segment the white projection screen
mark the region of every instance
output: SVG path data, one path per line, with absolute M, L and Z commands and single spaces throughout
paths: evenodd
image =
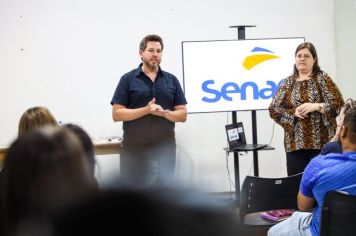
M 277 89 L 279 84 L 283 79 L 292 74 L 295 60 L 295 51 L 298 45 L 304 42 L 304 37 L 295 37 L 291 38 L 250 39 L 242 40 L 193 41 L 183 41 L 182 46 L 183 68 L 183 88 L 188 102 L 187 107 L 188 113 L 221 112 L 230 111 L 262 110 L 267 109 Z

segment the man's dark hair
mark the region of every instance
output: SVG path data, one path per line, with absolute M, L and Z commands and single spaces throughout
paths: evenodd
M 146 49 L 147 45 L 147 43 L 151 41 L 155 42 L 159 42 L 161 46 L 162 51 L 163 49 L 163 41 L 161 37 L 157 35 L 153 34 L 152 35 L 148 35 L 143 38 L 140 43 L 140 51 L 144 51 Z
M 68 123 L 61 126 L 70 130 L 75 133 L 81 142 L 87 158 L 90 170 L 90 173 L 94 176 L 95 171 L 95 167 L 96 163 L 94 149 L 94 145 L 90 137 L 86 131 L 81 127 L 78 125 L 70 123 Z
M 350 143 L 356 144 L 356 101 L 352 101 L 351 103 L 350 101 L 350 107 L 345 113 L 344 122 L 344 126 L 348 128 L 349 133 L 348 134 Z

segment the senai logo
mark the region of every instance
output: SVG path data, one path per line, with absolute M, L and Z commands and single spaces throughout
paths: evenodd
M 209 98 L 205 96 L 201 99 L 205 102 L 212 103 L 218 102 L 222 98 L 229 102 L 233 100 L 232 94 L 240 94 L 240 100 L 247 100 L 247 88 L 251 87 L 253 92 L 252 96 L 254 100 L 263 99 L 270 99 L 274 95 L 277 90 L 279 84 L 277 84 L 273 81 L 267 80 L 266 83 L 266 87 L 260 89 L 258 85 L 254 81 L 249 81 L 245 82 L 240 85 L 234 82 L 228 82 L 222 85 L 221 89 L 214 88 L 215 80 L 207 80 L 202 83 L 202 89 L 205 93 L 209 94 Z M 251 55 L 247 56 L 243 61 L 242 65 L 246 70 L 250 70 L 256 66 L 266 61 L 279 58 L 280 57 L 276 55 L 271 51 L 267 49 L 259 47 L 256 47 L 251 50 Z
M 248 70 L 261 63 L 268 60 L 279 58 L 279 56 L 273 55 L 275 54 L 271 51 L 264 48 L 259 47 L 255 47 L 251 52 L 253 53 L 257 53 L 246 57 L 243 63 L 243 66 Z

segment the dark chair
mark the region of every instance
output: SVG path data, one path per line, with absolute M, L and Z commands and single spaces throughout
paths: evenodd
M 277 223 L 275 222 L 261 218 L 260 213 L 267 210 L 286 209 L 298 209 L 297 202 L 297 196 L 303 172 L 292 176 L 280 178 L 267 178 L 251 176 L 246 176 L 246 177 L 243 183 L 240 198 L 240 223 L 246 230 L 256 232 L 256 230 L 266 233 L 270 227 Z
M 349 195 L 342 192 L 332 191 L 328 192 L 325 198 L 321 214 L 320 232 L 320 236 L 347 236 L 356 235 L 356 196 Z

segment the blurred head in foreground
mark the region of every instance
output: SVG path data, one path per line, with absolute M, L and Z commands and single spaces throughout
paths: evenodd
M 30 225 L 41 225 L 40 222 L 45 221 L 50 214 L 68 205 L 79 200 L 91 191 L 93 185 L 88 163 L 86 156 L 80 141 L 76 135 L 68 129 L 50 126 L 31 131 L 19 136 L 11 145 L 6 155 L 3 171 L 3 199 L 4 209 L 3 214 L 4 224 L 7 234 L 22 228 L 22 226 L 32 222 Z

